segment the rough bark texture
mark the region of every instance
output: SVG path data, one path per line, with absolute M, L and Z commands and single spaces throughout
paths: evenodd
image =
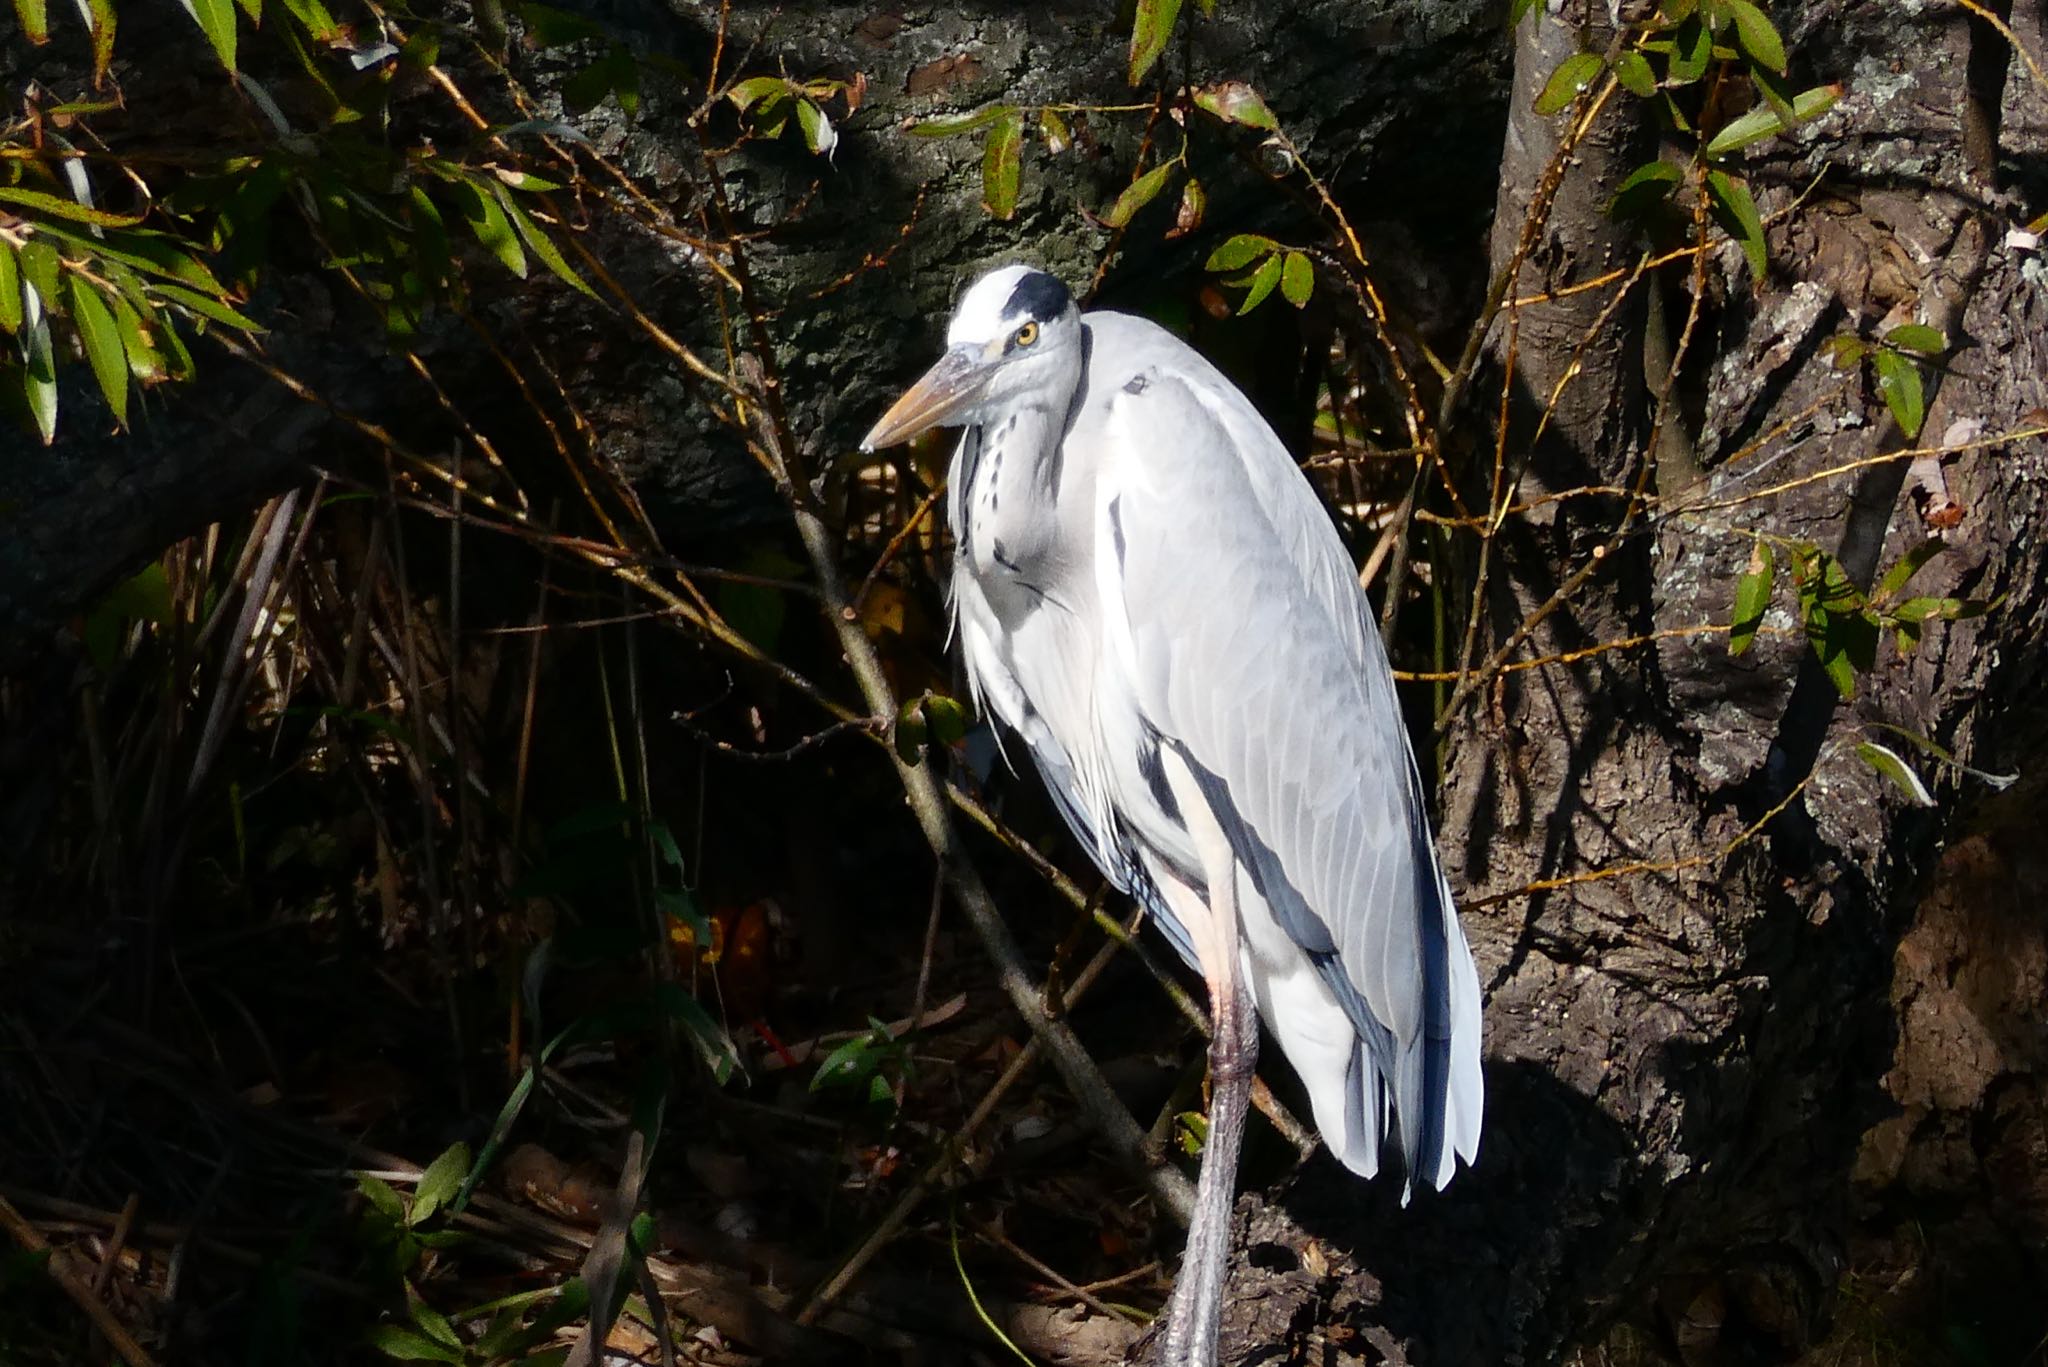
M 1625 544 L 1528 643 L 1527 655 L 1577 649 L 1602 639 L 1725 619 L 1755 529 L 1815 541 L 1863 580 L 1932 534 L 1948 544 L 1914 591 L 2006 597 L 1994 618 L 1950 627 L 1904 658 L 1887 644 L 1848 704 L 1814 665 L 1783 587 L 1754 653 L 1731 661 L 1723 637 L 1680 637 L 1578 666 L 1510 675 L 1451 731 L 1444 840 L 1463 890 L 1481 896 L 1620 863 L 1699 864 L 1561 888 L 1466 915 L 1488 993 L 1489 1127 L 1478 1171 L 1404 1213 L 1381 1191 L 1360 1200 L 1322 1163 L 1289 1190 L 1240 1207 L 1253 1257 L 1239 1270 L 1244 1360 L 1280 1341 L 1335 1345 L 1330 1362 L 1543 1363 L 1608 1317 L 1649 1307 L 1657 1337 L 1689 1363 L 1790 1356 L 1814 1340 L 1830 1310 L 1861 1136 L 1886 1114 L 1864 1157 L 1866 1181 L 1899 1193 L 1985 1191 L 2040 1146 L 2036 1050 L 2000 1050 L 2001 999 L 2033 961 L 1968 970 L 1955 917 L 1934 912 L 1893 955 L 1949 818 L 1983 799 L 1976 780 L 1942 776 L 1940 813 L 1912 812 L 1850 749 L 1871 721 L 1923 733 L 1995 770 L 2036 768 L 2042 748 L 2044 453 L 2038 440 L 1943 458 L 1936 495 L 1899 460 L 1739 504 L 1742 495 L 1907 444 L 1875 395 L 1819 360 L 1828 337 L 1928 319 L 1957 344 L 1921 435 L 1930 444 L 2027 426 L 2048 393 L 2048 288 L 2038 258 L 2000 246 L 2010 213 L 1965 156 L 1970 31 L 1959 10 L 1819 3 L 1780 13 L 1802 77 L 1847 81 L 1843 103 L 1751 174 L 1771 229 L 1771 277 L 1753 288 L 1732 245 L 1713 264 L 1704 322 L 1686 362 L 1689 442 L 1708 476 L 1695 506 Z M 1527 493 L 1630 479 L 1645 431 L 1627 420 L 1629 355 L 1602 347 L 1591 354 L 1583 392 L 1532 453 Z M 1543 602 L 1614 524 L 1614 504 L 1584 499 L 1510 526 L 1496 550 L 1495 641 Z M 1590 197 L 1566 198 L 1532 273 L 1554 284 L 1612 267 Z M 2015 80 L 2004 90 L 2002 177 L 2039 189 L 2048 112 L 2040 88 Z M 1514 400 L 1524 432 L 1561 360 L 1526 353 Z M 1950 1137 L 1946 1180 L 1904 1175 L 1914 1131 Z M 1946 1031 L 1893 1057 L 1893 996 Z M 1496 261 L 1530 187 L 1528 166 L 1505 178 Z M 1811 772 L 1813 780 L 1759 839 L 1717 856 Z M 1546 307 L 1523 319 L 1522 346 L 1547 325 L 1567 339 L 1584 320 Z M 1517 84 L 1509 157 L 1543 141 Z M 1975 1040 L 1976 1059 L 1929 1069 L 1943 1037 Z M 2042 1238 L 2023 1203 L 1997 1224 Z M 1942 496 L 1962 508 L 1961 522 L 1940 531 Z M 2014 811 L 2038 811 L 2038 794 L 2012 793 Z M 2039 15 L 2018 19 L 2037 47 Z M 2039 939 L 2035 910 L 2019 944 Z

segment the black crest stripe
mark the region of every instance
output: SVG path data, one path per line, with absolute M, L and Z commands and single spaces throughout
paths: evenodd
M 1067 288 L 1059 278 L 1048 273 L 1034 270 L 1025 274 L 1015 286 L 1003 310 L 1004 317 L 1025 316 L 1043 323 L 1052 321 L 1062 316 L 1070 305 L 1071 297 Z

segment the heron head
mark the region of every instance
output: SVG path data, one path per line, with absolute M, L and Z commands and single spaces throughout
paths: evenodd
M 1066 408 L 1080 373 L 1082 331 L 1079 312 L 1067 287 L 1055 275 L 1027 266 L 1011 263 L 983 275 L 964 292 L 951 318 L 945 355 L 888 409 L 861 444 L 871 450 L 903 442 L 933 427 L 972 425 L 995 413 L 1028 403 Z

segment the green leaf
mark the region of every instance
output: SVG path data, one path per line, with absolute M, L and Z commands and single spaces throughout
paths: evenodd
M 1900 790 L 1912 805 L 1931 808 L 1936 805 L 1934 798 L 1915 772 L 1898 754 L 1888 748 L 1873 742 L 1865 741 L 1856 745 L 1856 753 Z
M 1721 127 L 1705 146 L 1704 155 L 1710 159 L 1716 159 L 1786 131 L 1790 128 L 1778 110 L 1765 106 L 1753 109 Z M 1790 104 L 1797 122 L 1804 122 L 1825 113 L 1839 98 L 1842 87 L 1833 85 L 1813 88 L 1796 95 Z
M 466 1144 L 458 1142 L 437 1156 L 422 1174 L 416 1187 L 408 1223 L 417 1226 L 430 1218 L 458 1191 L 471 1166 L 471 1152 Z
M 1154 199 L 1165 186 L 1177 163 L 1166 162 L 1140 176 L 1124 189 L 1105 216 L 1104 221 L 1113 228 L 1124 228 L 1140 209 Z
M 460 1364 L 464 1360 L 460 1348 L 437 1343 L 410 1329 L 394 1325 L 378 1325 L 371 1328 L 366 1336 L 369 1345 L 391 1358 L 408 1361 L 427 1361 Z
M 48 42 L 47 0 L 15 0 L 15 10 L 24 34 L 32 44 L 40 46 Z
M 1834 369 L 1838 371 L 1848 370 L 1861 362 L 1871 349 L 1869 344 L 1852 334 L 1839 334 L 1828 339 L 1822 346 L 1823 353 L 1827 354 Z
M 950 746 L 964 739 L 967 729 L 967 718 L 965 710 L 957 700 L 944 695 L 928 694 L 924 699 L 922 711 L 929 725 L 931 737 L 937 744 Z
M 728 88 L 725 96 L 738 109 L 744 112 L 760 101 L 772 95 L 786 94 L 790 83 L 784 78 L 773 76 L 759 76 L 739 82 Z
M 1768 269 L 1767 251 L 1762 221 L 1747 187 L 1743 182 L 1715 169 L 1707 171 L 1707 189 L 1717 220 L 1741 246 L 1756 279 L 1761 282 Z
M 1268 131 L 1278 131 L 1278 121 L 1256 90 L 1244 81 L 1228 81 L 1219 84 L 1197 88 L 1193 94 L 1194 103 L 1201 109 L 1226 122 Z
M 1757 62 L 1775 73 L 1783 74 L 1786 69 L 1787 59 L 1783 41 L 1765 13 L 1750 0 L 1722 0 L 1725 9 L 1733 21 L 1741 47 Z
M 454 187 L 458 210 L 477 241 L 514 275 L 524 280 L 527 273 L 527 261 L 517 233 L 494 194 L 467 179 L 455 183 Z
M 1751 558 L 1747 570 L 1738 580 L 1729 640 L 1729 654 L 1739 657 L 1750 648 L 1770 603 L 1774 570 L 1773 553 L 1768 543 L 1758 540 L 1753 543 Z
M 105 228 L 131 227 L 142 221 L 140 216 L 130 217 L 83 205 L 66 196 L 8 186 L 0 186 L 0 202 L 37 210 L 52 216 Z
M 1639 219 L 1666 202 L 1682 180 L 1684 173 L 1679 166 L 1659 160 L 1641 165 L 1625 179 L 1610 202 L 1608 211 L 1611 217 L 1619 219 Z
M 1129 84 L 1137 85 L 1165 51 L 1180 10 L 1181 0 L 1137 0 L 1129 53 Z
M 357 1189 L 368 1200 L 374 1209 L 395 1224 L 403 1224 L 405 1217 L 404 1203 L 395 1190 L 383 1180 L 368 1174 L 359 1174 L 357 1178 Z
M 1884 604 L 1903 588 L 1922 568 L 1946 548 L 1946 544 L 1938 539 L 1928 539 L 1905 553 L 1885 574 L 1873 592 L 1871 600 L 1874 604 Z
M 1007 221 L 1014 216 L 1018 199 L 1021 169 L 1021 119 L 1015 109 L 1008 109 L 990 127 L 985 139 L 982 178 L 983 189 L 982 204 L 987 213 L 998 220 Z
M 93 54 L 93 78 L 96 88 L 104 79 L 110 66 L 117 25 L 117 20 L 112 0 L 85 0 L 85 11 L 91 31 Z
M 1207 198 L 1205 189 L 1199 181 L 1191 176 L 1185 183 L 1176 212 L 1174 225 L 1165 233 L 1168 238 L 1182 237 L 1198 229 L 1205 219 Z
M 497 199 L 525 244 L 553 274 L 587 296 L 596 299 L 597 294 L 568 263 L 554 243 L 533 220 L 513 196 L 509 188 L 497 182 L 493 187 Z
M 246 332 L 257 333 L 265 331 L 260 325 L 221 301 L 182 287 L 165 283 L 153 283 L 148 287 L 151 294 L 177 304 L 202 317 Z
M 340 34 L 340 27 L 320 0 L 281 0 L 287 11 L 297 18 L 314 42 L 324 45 L 333 42 Z
M 1513 0 L 1508 17 L 1508 27 L 1511 32 L 1535 7 L 1536 0 Z
M 892 741 L 896 754 L 904 764 L 914 766 L 920 763 L 929 735 L 929 724 L 914 698 L 902 706 L 892 728 Z
M 1555 114 L 1567 108 L 1599 75 L 1604 65 L 1602 57 L 1594 52 L 1579 52 L 1565 58 L 1553 72 L 1534 102 L 1534 112 L 1544 117 Z
M 182 245 L 162 235 L 143 231 L 103 229 L 98 236 L 50 221 L 38 223 L 38 234 L 69 245 L 99 258 L 117 261 L 136 270 L 173 280 L 213 294 L 223 293 L 222 287 L 211 271 Z
M 460 1352 L 461 1339 L 447 1318 L 424 1301 L 413 1287 L 407 1286 L 408 1309 L 414 1322 L 429 1339 Z
M 23 320 L 23 307 L 19 267 L 12 244 L 0 241 L 0 331 L 12 334 L 19 329 Z
M 1928 325 L 1915 323 L 1897 326 L 1885 333 L 1883 340 L 1888 345 L 1932 357 L 1938 357 L 1947 350 L 1947 339 L 1942 332 Z
M 187 5 L 224 67 L 231 73 L 236 72 L 237 21 L 232 0 L 186 0 Z
M 1280 282 L 1283 272 L 1283 261 L 1280 254 L 1268 255 L 1250 280 L 1247 295 L 1241 303 L 1237 312 L 1241 315 L 1249 312 L 1265 300 Z
M 1674 45 L 1668 64 L 1668 79 L 1675 84 L 1684 85 L 1698 81 L 1704 76 L 1712 60 L 1713 46 L 1711 33 L 1695 13 L 1679 25 L 1673 39 Z
M 1924 394 L 1919 366 L 1898 351 L 1880 348 L 1873 357 L 1878 389 L 1900 430 L 1909 438 L 1917 438 L 1925 418 Z
M 841 1086 L 859 1082 L 872 1075 L 878 1065 L 872 1054 L 877 1042 L 871 1032 L 854 1037 L 832 1050 L 821 1063 L 810 1084 L 809 1091 L 816 1092 L 827 1086 Z
M 1872 722 L 1876 727 L 1902 738 L 1929 755 L 1941 764 L 1978 779 L 1999 790 L 2006 789 L 2018 781 L 2020 773 L 1998 774 L 1984 771 L 1962 763 L 1953 753 L 1924 735 L 1885 722 Z
M 27 332 L 25 361 L 21 371 L 26 401 L 44 445 L 53 442 L 58 408 L 58 396 L 55 379 L 55 357 L 48 316 L 46 311 Z
M 953 136 L 977 131 L 1008 117 L 1015 117 L 1018 111 L 1014 105 L 993 105 L 969 113 L 937 116 L 921 120 L 907 130 L 917 136 L 931 138 Z
M 1072 135 L 1068 123 L 1058 112 L 1050 108 L 1039 110 L 1038 119 L 1039 131 L 1049 153 L 1056 156 L 1062 153 L 1072 145 Z
M 796 112 L 799 125 L 807 148 L 815 154 L 828 154 L 837 144 L 837 134 L 828 117 L 820 106 L 805 97 L 796 101 Z
M 1313 293 L 1314 275 L 1312 264 L 1304 253 L 1290 251 L 1284 255 L 1280 290 L 1284 298 L 1297 309 L 1305 307 Z
M 47 307 L 60 298 L 60 260 L 58 251 L 39 235 L 23 243 L 19 249 L 19 262 L 28 286 L 34 290 L 40 302 Z
M 165 378 L 167 367 L 165 359 L 154 343 L 155 330 L 130 298 L 124 295 L 115 295 L 114 310 L 117 328 L 130 372 L 139 383 L 146 385 Z
M 1240 269 L 1278 249 L 1278 245 L 1272 238 L 1254 234 L 1238 234 L 1228 239 L 1211 253 L 1205 265 L 1206 270 L 1219 273 Z
M 71 312 L 91 369 L 118 423 L 125 427 L 129 376 L 120 334 L 111 311 L 97 289 L 79 275 L 71 277 Z
M 1641 98 L 1650 98 L 1657 93 L 1657 79 L 1648 61 L 1638 50 L 1624 51 L 1617 59 L 1614 68 L 1617 79 L 1626 90 Z

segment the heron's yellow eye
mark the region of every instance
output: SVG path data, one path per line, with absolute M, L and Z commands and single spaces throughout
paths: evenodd
M 1012 338 L 1013 345 L 1021 347 L 1028 347 L 1034 344 L 1038 338 L 1040 329 L 1038 323 L 1034 321 L 1028 321 L 1015 331 Z

